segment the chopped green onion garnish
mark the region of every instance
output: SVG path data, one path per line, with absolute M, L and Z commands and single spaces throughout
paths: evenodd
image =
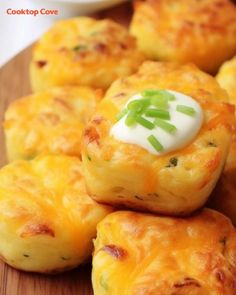
M 149 89 L 145 90 L 141 92 L 142 96 L 146 98 L 147 97 L 152 97 L 154 96 L 159 98 L 162 97 L 167 100 L 169 101 L 171 100 L 175 100 L 175 96 L 167 91 L 165 90 L 160 90 Z
M 129 127 L 133 126 L 136 122 L 136 113 L 134 111 L 130 111 L 127 116 L 125 120 L 125 124 Z
M 134 100 L 130 102 L 129 101 L 128 107 L 127 105 L 128 110 L 132 110 L 138 112 L 141 110 L 142 110 L 142 103 L 138 100 Z
M 108 291 L 108 286 L 104 278 L 101 276 L 100 279 L 100 284 L 103 289 L 107 291 Z
M 142 105 L 144 108 L 148 107 L 151 103 L 151 99 L 149 98 L 142 98 L 144 99 L 139 99 L 140 103 L 142 103 Z
M 156 120 L 155 118 L 154 124 L 159 127 L 165 131 L 169 133 L 174 133 L 177 129 L 175 125 L 174 127 L 174 125 L 167 122 L 161 119 L 157 118 Z
M 147 111 L 146 109 L 145 115 L 149 117 L 152 117 L 165 119 L 170 120 L 170 115 L 168 111 L 159 109 L 148 109 Z
M 171 101 L 175 100 L 175 96 L 167 91 L 165 90 L 160 90 L 159 92 L 161 93 L 163 97 L 169 101 Z
M 135 119 L 137 123 L 138 123 L 144 127 L 151 130 L 152 129 L 156 126 L 151 122 L 140 116 L 137 116 Z
M 157 96 L 153 96 L 151 100 L 151 104 L 161 109 L 168 109 L 168 100 L 166 98 Z
M 157 95 L 158 94 L 160 90 L 151 89 L 147 89 L 141 92 L 142 96 L 147 97 L 145 96 L 151 97 L 149 96 Z
M 185 114 L 190 116 L 194 116 L 196 114 L 196 110 L 194 108 L 184 105 L 177 105 L 176 109 L 177 111 Z
M 129 103 L 127 107 L 130 110 L 132 110 L 140 114 L 141 113 L 149 106 L 151 102 L 150 99 L 136 99 L 138 100 L 134 100 Z
M 123 109 L 116 117 L 117 121 L 118 121 L 128 113 L 128 110 L 127 109 Z
M 87 158 L 90 162 L 91 161 L 91 157 L 88 155 L 87 154 Z
M 83 51 L 88 49 L 89 48 L 85 45 L 77 45 L 72 49 L 75 51 Z
M 152 145 L 155 150 L 159 152 L 163 150 L 164 149 L 160 142 L 157 140 L 155 136 L 151 135 L 147 138 L 147 139 L 151 145 Z

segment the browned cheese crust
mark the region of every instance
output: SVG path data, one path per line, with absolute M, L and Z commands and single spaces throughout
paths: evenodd
M 193 62 L 200 68 L 205 71 L 215 74 L 221 63 L 230 58 L 236 53 L 236 6 L 229 0 L 206 0 L 202 1 L 194 0 L 148 0 L 144 1 L 138 0 L 135 3 L 135 10 L 130 30 L 133 35 L 137 38 L 139 48 L 144 52 L 146 56 L 152 59 L 177 62 L 182 64 L 188 62 Z
M 99 223 L 97 237 L 95 241 L 95 250 L 93 258 L 93 265 L 92 280 L 95 295 L 186 295 L 236 295 L 236 231 L 229 220 L 221 214 L 213 210 L 206 209 L 189 218 L 169 218 L 124 211 L 112 213 Z
M 66 156 L 58 156 L 40 156 L 31 161 L 16 161 L 6 166 L 0 170 L 0 258 L 13 267 L 21 270 L 45 273 L 52 273 L 61 272 L 75 267 L 80 264 L 87 262 L 92 252 L 92 240 L 96 235 L 96 225 L 100 221 L 108 214 L 112 211 L 111 207 L 99 205 L 90 198 L 86 192 L 81 165 L 79 159 Z
M 74 85 L 85 85 L 107 89 L 112 82 L 118 78 L 127 76 L 135 72 L 144 58 L 142 54 L 137 50 L 135 40 L 124 27 L 111 20 L 97 20 L 87 17 L 80 17 L 71 19 L 58 21 L 48 32 L 43 35 L 34 48 L 31 66 L 31 83 L 34 91 L 44 90 L 53 86 Z
M 8 159 L 10 161 L 21 159 L 29 160 L 40 154 L 44 153 L 63 154 L 80 157 L 80 147 L 82 131 L 95 110 L 97 104 L 101 99 L 103 94 L 101 90 L 94 90 L 88 87 L 67 87 L 55 88 L 30 95 L 14 101 L 7 109 L 5 114 L 4 129 L 5 134 Z

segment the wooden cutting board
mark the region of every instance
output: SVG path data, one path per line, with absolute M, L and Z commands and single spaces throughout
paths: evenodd
M 52 276 L 28 273 L 22 272 L 14 269 L 1 262 L 0 263 L 0 295 L 93 295 L 91 284 L 91 265 L 89 264 L 78 268 L 72 271 L 59 275 Z M 5 109 L 11 101 L 30 93 L 29 73 L 28 72 L 32 49 L 30 47 L 22 52 L 2 68 L 0 70 L 0 118 L 2 122 Z M 111 18 L 125 25 L 129 23 L 130 17 L 132 13 L 131 3 L 130 2 L 99 13 L 96 17 L 101 18 Z M 6 162 L 3 132 L 2 128 L 0 128 L 0 167 L 7 163 Z

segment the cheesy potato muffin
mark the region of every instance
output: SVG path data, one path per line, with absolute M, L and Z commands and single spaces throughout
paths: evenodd
M 213 208 L 223 213 L 230 218 L 234 225 L 236 225 L 236 137 L 230 147 L 229 153 L 227 159 L 225 167 L 220 179 L 215 189 L 212 194 L 209 204 L 209 207 Z
M 209 206 L 218 210 L 226 215 L 231 218 L 232 222 L 236 225 L 236 134 L 234 130 L 234 136 L 233 143 L 231 144 L 225 167 L 222 175 L 213 193 L 209 203 Z M 236 104 L 236 56 L 233 59 L 223 64 L 217 76 L 217 79 L 220 85 L 225 89 L 226 89 L 229 95 L 229 100 L 232 104 Z
M 10 265 L 21 270 L 46 273 L 58 272 L 73 268 L 82 263 L 86 262 L 92 251 L 92 240 L 96 234 L 96 225 L 101 220 L 112 210 L 109 207 L 100 205 L 93 201 L 86 193 L 81 167 L 81 162 L 76 158 L 65 156 L 50 155 L 48 156 L 41 156 L 31 161 L 20 160 L 6 166 L 0 170 L 0 255 L 1 259 Z
M 152 59 L 167 61 L 171 61 L 183 64 L 189 62 L 195 63 L 199 68 L 210 73 L 216 73 L 221 63 L 230 58 L 236 53 L 236 6 L 229 0 L 206 0 L 202 1 L 194 0 L 148 0 L 144 1 L 138 0 L 135 3 L 135 11 L 131 25 L 131 32 L 137 39 L 139 48 L 144 52 L 146 56 Z
M 221 66 L 216 78 L 221 87 L 225 89 L 228 93 L 229 95 L 230 102 L 236 105 L 236 57 L 235 55 L 232 59 L 226 62 Z
M 143 55 L 137 50 L 135 39 L 131 37 L 124 27 L 110 20 L 97 20 L 86 17 L 73 18 L 75 19 L 61 20 L 58 22 L 46 33 L 43 36 L 36 45 L 33 52 L 33 56 L 31 64 L 31 82 L 33 91 L 38 91 L 46 89 L 53 86 L 74 85 L 87 85 L 95 87 L 104 88 L 109 87 L 112 82 L 118 78 L 127 76 L 136 71 L 143 59 Z
M 185 219 L 162 217 L 123 211 L 111 214 L 98 224 L 98 233 L 95 242 L 95 250 L 93 258 L 93 265 L 92 278 L 94 295 L 164 295 L 231 295 L 236 294 L 236 230 L 225 216 L 213 210 L 205 209 L 197 215 Z
M 82 157 L 87 188 L 92 198 L 99 202 L 165 214 L 176 215 L 187 215 L 205 204 L 219 177 L 223 167 L 231 140 L 234 121 L 234 107 L 226 103 L 216 102 L 216 100 L 223 101 L 227 100 L 227 93 L 219 87 L 214 78 L 200 71 L 193 65 L 180 66 L 169 63 L 145 62 L 136 75 L 114 82 L 104 98 L 98 106 L 97 110 L 86 127 L 82 139 Z M 173 135 L 163 131 L 163 141 L 171 136 L 173 151 L 156 154 L 137 144 L 131 143 L 130 139 L 138 126 L 131 127 L 128 131 L 125 123 L 120 129 L 120 135 L 129 135 L 126 141 L 118 139 L 111 132 L 116 125 L 118 116 L 123 112 L 130 99 L 150 89 L 168 89 L 180 95 L 191 96 L 193 104 L 197 104 L 202 111 L 203 121 L 200 129 L 192 136 L 192 129 L 188 130 L 186 137 L 191 136 L 191 140 L 183 146 L 178 148 L 177 143 L 178 134 L 182 134 L 182 129 L 188 128 L 188 123 L 182 123 L 182 118 L 185 114 L 181 118 L 178 123 L 180 127 Z M 146 130 L 152 132 L 152 130 L 144 129 L 137 136 L 138 140 L 148 144 L 147 140 L 153 141 L 153 135 L 145 139 Z M 176 127 L 159 119 L 163 124 L 175 131 Z M 143 123 L 140 118 L 139 114 L 135 119 L 139 123 Z M 160 132 L 160 128 L 154 128 L 155 132 Z M 187 107 L 191 112 L 196 110 Z M 127 115 L 125 122 L 129 119 Z M 154 126 L 154 123 L 147 123 Z
M 40 154 L 45 152 L 56 153 L 61 153 L 73 156 L 80 156 L 80 146 L 82 131 L 85 125 L 90 118 L 95 109 L 97 102 L 101 99 L 102 95 L 100 90 L 95 91 L 87 87 L 66 87 L 62 88 L 56 88 L 30 95 L 26 97 L 14 101 L 8 108 L 5 115 L 4 129 L 5 133 L 8 158 L 10 161 L 18 159 L 31 159 Z

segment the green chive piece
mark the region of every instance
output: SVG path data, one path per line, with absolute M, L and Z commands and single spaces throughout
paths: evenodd
M 128 110 L 127 109 L 123 109 L 116 117 L 117 121 L 118 121 L 125 116 L 128 112 Z
M 165 90 L 159 90 L 157 94 L 156 93 L 155 97 L 162 98 L 168 101 L 172 101 L 175 100 L 175 96 L 167 91 Z
M 149 99 L 136 99 L 138 100 L 134 100 L 129 103 L 127 107 L 130 110 L 132 110 L 140 114 L 142 114 L 145 109 L 151 104 L 151 100 Z
M 136 112 L 132 111 L 130 111 L 127 116 L 125 122 L 125 124 L 129 127 L 133 126 L 134 124 L 135 126 L 136 120 Z
M 76 51 L 83 51 L 88 49 L 89 48 L 85 45 L 75 45 L 77 46 L 73 47 L 73 50 Z
M 151 130 L 154 129 L 155 125 L 151 122 L 140 116 L 137 116 L 135 119 L 137 123 L 138 123 L 144 127 Z
M 87 158 L 90 162 L 91 161 L 91 157 L 88 155 L 87 154 Z
M 146 108 L 147 107 L 151 104 L 151 99 L 149 98 L 141 98 L 143 99 L 139 99 L 139 101 L 142 105 L 142 106 Z
M 107 291 L 109 290 L 107 289 L 109 289 L 107 284 L 104 278 L 101 276 L 100 279 L 100 283 L 101 287 Z
M 159 98 L 162 97 L 167 100 L 170 101 L 171 101 L 175 100 L 175 96 L 167 91 L 165 90 L 158 90 L 152 89 L 148 89 L 141 92 L 141 93 L 143 97 L 152 97 L 154 96 Z
M 159 152 L 163 150 L 164 148 L 161 144 L 156 138 L 154 135 L 150 135 L 147 139 L 150 144 L 152 145 L 155 150 Z
M 142 103 L 138 100 L 134 100 L 130 102 L 129 101 L 128 107 L 127 105 L 128 110 L 132 110 L 138 112 L 142 109 Z
M 157 96 L 153 96 L 151 100 L 151 104 L 161 109 L 168 109 L 168 100 L 166 98 Z
M 177 131 L 177 130 L 176 126 L 165 121 L 161 119 L 157 118 L 156 120 L 155 118 L 154 124 L 159 127 L 165 131 L 169 133 L 173 133 Z
M 170 101 L 174 101 L 175 100 L 175 96 L 169 92 L 164 90 L 160 90 L 160 92 L 166 100 Z
M 151 89 L 147 89 L 143 91 L 142 90 L 141 95 L 145 97 L 149 97 L 155 95 L 157 95 L 158 94 L 160 90 Z
M 170 115 L 168 111 L 160 109 L 148 109 L 147 111 L 146 109 L 145 115 L 148 117 L 152 117 L 159 118 L 163 119 L 170 120 Z
M 194 116 L 196 114 L 196 110 L 194 108 L 184 105 L 177 105 L 176 109 L 177 111 L 185 114 L 189 116 Z

